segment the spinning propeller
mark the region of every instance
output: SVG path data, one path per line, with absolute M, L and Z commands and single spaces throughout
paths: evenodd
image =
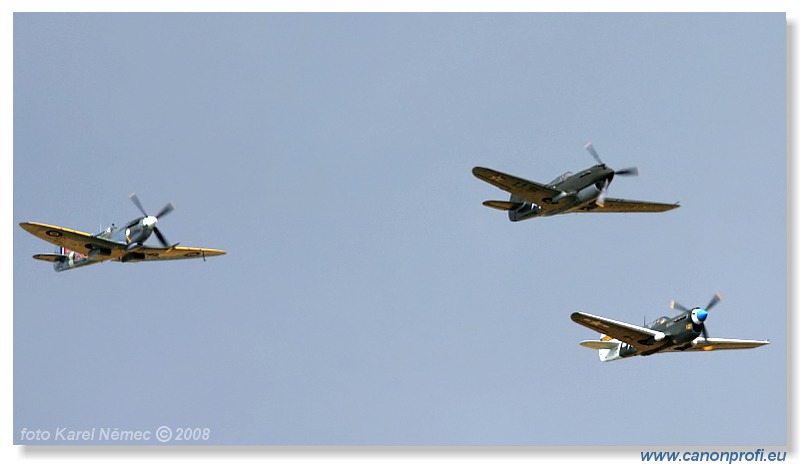
M 599 195 L 595 203 L 601 207 L 603 206 L 606 198 L 608 189 L 612 177 L 606 178 Z M 613 175 L 630 176 L 638 176 L 638 167 L 630 167 L 620 170 L 614 171 Z M 585 145 L 585 148 L 601 166 L 606 167 L 605 163 L 600 158 L 592 143 L 590 142 Z
M 718 292 L 710 301 L 705 308 L 696 307 L 692 309 L 688 309 L 680 304 L 673 299 L 669 307 L 684 312 L 691 312 L 691 319 L 694 324 L 701 326 L 701 332 L 705 341 L 708 341 L 708 337 L 705 324 L 704 323 L 708 316 L 708 311 L 718 303 L 722 298 Z M 706 348 L 709 350 L 710 346 Z
M 174 210 L 174 205 L 171 203 L 167 204 L 157 215 L 153 216 L 148 215 L 135 193 L 131 193 L 130 198 L 144 216 L 143 223 L 145 227 L 153 231 L 160 242 L 165 247 L 169 247 L 167 240 L 156 226 L 158 219 L 164 216 Z

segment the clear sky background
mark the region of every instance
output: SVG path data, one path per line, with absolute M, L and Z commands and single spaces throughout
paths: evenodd
M 25 429 L 209 427 L 213 445 L 783 445 L 787 443 L 787 292 L 786 21 L 784 14 L 17 14 L 14 18 L 13 294 L 14 330 L 14 444 Z M 504 214 L 481 206 L 482 200 L 508 197 L 470 175 L 477 164 L 542 182 L 595 164 L 583 146 L 590 139 L 610 167 L 639 166 L 640 177 L 614 179 L 609 196 L 680 203 L 682 208 L 662 214 L 570 215 L 510 223 Z M 178 208 L 158 224 L 171 243 L 228 250 L 228 255 L 208 260 L 130 264 L 107 263 L 60 273 L 30 257 L 54 248 L 15 226 L 22 221 L 38 221 L 90 232 L 140 215 L 127 196 L 134 190 L 151 213 L 172 201 Z M 711 336 L 771 340 L 771 345 L 748 351 L 669 354 L 604 363 L 578 342 L 598 336 L 568 319 L 578 310 L 639 324 L 670 313 L 669 300 L 703 307 L 717 290 L 724 297 L 706 321 Z

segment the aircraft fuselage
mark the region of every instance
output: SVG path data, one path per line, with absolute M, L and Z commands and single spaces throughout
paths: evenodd
M 123 244 L 127 244 L 132 247 L 143 244 L 151 235 L 156 224 L 156 218 L 151 216 L 137 218 L 127 223 L 122 227 L 111 226 L 94 236 Z
M 534 217 L 543 216 L 550 216 L 578 211 L 588 211 L 597 208 L 595 203 L 604 185 L 611 182 L 615 172 L 604 165 L 597 165 L 574 174 L 567 173 L 557 178 L 548 185 L 562 193 L 546 201 L 545 205 L 540 206 L 523 200 L 517 200 L 525 204 L 516 210 L 510 210 L 508 214 L 511 221 L 520 221 Z
M 647 327 L 653 330 L 664 332 L 666 336 L 663 340 L 664 346 L 660 347 L 642 354 L 646 355 L 661 351 L 667 348 L 673 348 L 680 349 L 683 345 L 687 348 L 691 345 L 692 341 L 701 335 L 703 327 L 703 321 L 692 318 L 693 312 L 701 311 L 706 313 L 703 309 L 695 308 L 690 311 L 682 313 L 673 317 L 661 317 L 655 321 L 650 323 Z
M 611 181 L 614 176 L 614 171 L 608 168 L 604 165 L 597 165 L 580 172 L 576 174 L 572 174 L 563 180 L 552 185 L 556 189 L 568 193 L 578 193 L 587 188 L 594 186 L 599 189 L 601 189 L 606 180 Z
M 661 343 L 661 345 L 642 353 L 638 353 L 636 348 L 626 343 L 621 343 L 619 354 L 620 358 L 628 357 L 639 354 L 645 356 L 660 352 L 669 349 L 683 350 L 692 346 L 692 342 L 701 335 L 703 327 L 703 320 L 696 320 L 692 318 L 693 312 L 697 313 L 701 311 L 705 314 L 705 310 L 699 308 L 695 308 L 690 311 L 671 317 L 663 316 L 656 320 L 646 325 L 646 328 L 664 333 L 664 338 L 660 340 L 651 340 L 646 344 Z

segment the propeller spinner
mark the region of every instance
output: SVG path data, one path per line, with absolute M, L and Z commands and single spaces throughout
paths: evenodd
M 603 207 L 607 196 L 607 192 L 613 175 L 629 176 L 638 176 L 638 167 L 630 167 L 615 171 L 614 171 L 612 176 L 606 179 L 605 180 L 595 203 L 599 206 Z M 592 143 L 588 142 L 585 146 L 585 148 L 594 158 L 599 164 L 605 167 L 605 163 L 600 158 Z
M 175 206 L 171 203 L 169 203 L 155 216 L 148 215 L 138 197 L 135 193 L 131 193 L 130 197 L 132 201 L 144 216 L 143 224 L 147 229 L 152 230 L 160 242 L 165 247 L 169 247 L 169 244 L 166 239 L 156 225 L 157 225 L 158 219 L 173 211 Z

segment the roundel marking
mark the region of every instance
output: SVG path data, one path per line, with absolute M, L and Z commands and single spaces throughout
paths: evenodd
M 63 234 L 61 232 L 54 230 L 48 230 L 45 234 L 51 237 L 61 237 Z

